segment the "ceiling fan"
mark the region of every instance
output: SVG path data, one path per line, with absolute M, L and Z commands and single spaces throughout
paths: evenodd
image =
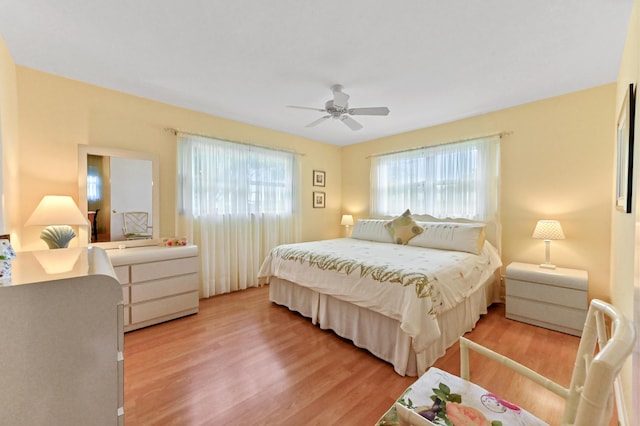
M 349 108 L 348 101 L 350 96 L 342 91 L 342 86 L 338 84 L 331 86 L 331 90 L 333 94 L 333 99 L 326 102 L 324 109 L 309 107 L 288 105 L 287 107 L 292 108 L 305 109 L 323 112 L 328 114 L 306 125 L 305 127 L 313 127 L 321 123 L 330 118 L 337 119 L 341 121 L 351 129 L 355 131 L 364 128 L 361 124 L 352 118 L 351 115 L 372 115 L 385 116 L 389 114 L 389 109 L 386 107 L 377 107 Z

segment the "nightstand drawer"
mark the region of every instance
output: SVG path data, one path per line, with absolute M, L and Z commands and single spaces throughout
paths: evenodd
M 586 291 L 569 288 L 512 279 L 507 278 L 506 296 L 518 297 L 535 301 L 550 303 L 582 310 L 586 310 L 588 303 Z
M 505 275 L 509 278 L 533 283 L 553 285 L 559 287 L 563 287 L 586 291 L 587 287 L 588 275 L 586 271 L 565 268 L 547 269 L 542 268 L 537 265 L 514 262 L 507 266 Z
M 586 317 L 586 310 L 569 308 L 565 306 L 556 305 L 547 303 L 507 296 L 506 315 L 507 318 L 575 335 L 580 336 L 583 328 Z

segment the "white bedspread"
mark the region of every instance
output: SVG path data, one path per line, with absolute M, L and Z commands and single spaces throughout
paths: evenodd
M 431 341 L 441 335 L 434 315 L 452 308 L 488 279 L 501 264 L 497 250 L 487 242 L 481 255 L 345 238 L 339 239 L 284 245 L 274 248 L 265 260 L 259 272 L 259 278 L 267 281 L 272 276 L 282 278 L 313 290 L 379 313 L 399 321 L 403 331 L 412 337 L 415 352 L 419 352 L 425 349 Z

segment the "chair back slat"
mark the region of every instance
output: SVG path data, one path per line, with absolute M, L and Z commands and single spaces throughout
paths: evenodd
M 579 426 L 606 425 L 609 421 L 613 407 L 614 383 L 625 361 L 632 351 L 636 336 L 633 324 L 619 312 L 618 308 L 594 298 L 590 305 L 579 346 L 564 413 L 562 424 L 572 424 Z
M 150 232 L 151 227 L 148 222 L 148 212 L 123 212 L 123 232 L 126 238 L 143 238 L 150 237 Z

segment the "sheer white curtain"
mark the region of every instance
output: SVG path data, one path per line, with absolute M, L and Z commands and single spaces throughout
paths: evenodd
M 397 215 L 410 208 L 413 213 L 430 215 L 443 218 L 452 217 L 480 220 L 497 219 L 499 202 L 499 136 L 490 137 L 373 157 L 371 161 L 371 212 L 374 216 Z
M 276 245 L 300 241 L 299 211 L 300 204 L 299 187 L 299 163 L 297 154 L 186 134 L 178 134 L 178 172 L 177 197 L 178 201 L 177 228 L 199 247 L 201 263 L 201 298 L 243 289 L 257 285 L 257 274 L 262 262 L 269 251 Z

